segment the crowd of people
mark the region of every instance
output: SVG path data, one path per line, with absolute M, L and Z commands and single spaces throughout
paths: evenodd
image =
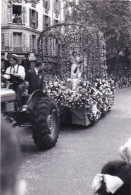
M 115 81 L 115 87 L 120 89 L 121 88 L 130 87 L 131 85 L 131 80 L 130 76 L 129 78 L 125 76 L 121 76 L 123 77 L 117 77 Z

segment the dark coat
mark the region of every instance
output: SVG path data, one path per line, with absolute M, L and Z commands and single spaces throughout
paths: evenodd
M 44 79 L 44 73 L 43 72 L 39 72 L 38 75 L 36 74 L 35 69 L 32 69 L 28 71 L 26 77 L 26 79 L 29 83 L 29 94 L 34 92 L 34 91 L 39 89 L 44 90 L 46 87 Z

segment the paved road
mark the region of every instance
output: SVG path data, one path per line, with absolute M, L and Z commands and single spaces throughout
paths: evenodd
M 119 147 L 126 142 L 128 137 L 131 137 L 131 88 L 125 88 L 117 91 L 114 105 L 109 113 L 101 119 L 94 125 L 87 128 L 75 127 L 77 126 L 64 127 L 61 129 L 57 145 L 52 149 L 45 152 L 39 151 L 32 141 L 31 134 L 29 129 L 17 129 L 20 135 L 22 158 L 22 163 L 19 175 L 18 177 L 26 179 L 28 192 L 27 195 L 92 195 L 93 193 L 91 186 L 92 180 L 96 173 L 100 172 L 101 168 L 107 161 L 111 160 L 120 159 L 118 151 Z

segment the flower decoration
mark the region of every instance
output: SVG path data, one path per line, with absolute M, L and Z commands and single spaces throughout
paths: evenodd
M 114 90 L 115 92 L 113 80 L 109 79 L 103 79 L 100 78 L 95 81 L 94 85 L 93 85 L 87 81 L 78 80 L 76 81 L 69 79 L 62 81 L 58 79 L 51 81 L 47 83 L 47 91 L 49 96 L 54 99 L 58 106 L 67 108 L 71 108 L 75 109 L 80 108 L 86 109 L 89 119 L 94 122 L 98 120 L 101 116 L 102 114 L 107 112 L 112 106 L 114 101 Z M 74 82 L 76 83 L 74 85 L 73 81 Z

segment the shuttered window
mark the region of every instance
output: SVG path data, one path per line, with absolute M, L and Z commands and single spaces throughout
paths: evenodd
M 30 51 L 32 52 L 36 52 L 37 50 L 37 40 L 36 35 L 30 35 Z
M 38 26 L 38 12 L 36 12 L 36 29 Z
M 54 6 L 54 10 L 56 14 L 60 14 L 60 1 L 59 0 L 55 0 Z
M 22 51 L 26 51 L 26 34 L 24 33 L 22 33 Z
M 43 15 L 43 31 L 45 28 L 45 15 Z
M 2 33 L 1 38 L 1 49 L 4 50 L 5 50 L 5 35 L 6 34 Z
M 30 26 L 33 28 L 37 28 L 38 26 L 38 12 L 34 11 L 36 10 L 30 9 L 29 13 L 30 12 L 29 18 L 30 16 Z
M 13 49 L 13 34 L 14 33 L 10 32 L 9 37 L 9 46 L 11 52 Z
M 12 23 L 12 6 L 10 7 L 8 7 L 8 23 Z
M 26 7 L 23 7 L 22 10 L 23 10 L 22 17 L 22 23 L 25 24 L 26 24 L 27 20 L 27 11 Z
M 22 33 L 13 33 L 13 51 L 19 52 L 22 51 Z
M 45 7 L 45 0 L 43 0 L 43 7 Z
M 43 5 L 45 8 L 46 9 L 48 9 L 49 11 L 50 7 L 50 1 L 48 0 L 44 0 Z
M 50 17 L 49 17 L 45 15 L 43 15 L 43 29 L 44 29 L 49 26 L 50 26 Z
M 31 52 L 33 47 L 32 46 L 32 35 L 30 35 L 30 50 Z
M 37 48 L 36 41 L 36 35 L 32 35 L 32 46 L 33 52 L 36 52 L 36 46 Z
M 31 27 L 32 23 L 32 11 L 33 10 L 29 9 L 29 24 Z

